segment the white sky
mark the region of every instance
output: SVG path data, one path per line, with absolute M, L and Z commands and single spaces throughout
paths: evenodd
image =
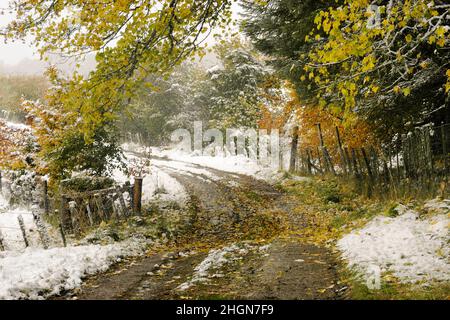
M 0 63 L 3 62 L 9 65 L 13 65 L 18 63 L 24 59 L 39 59 L 39 56 L 35 52 L 36 50 L 29 44 L 25 44 L 20 41 L 12 42 L 5 44 L 3 39 L 1 39 L 0 44 Z M 7 11 L 5 15 L 0 15 L 0 28 L 6 25 L 13 18 Z M 5 8 L 6 6 L 7 0 L 0 0 L 0 8 Z

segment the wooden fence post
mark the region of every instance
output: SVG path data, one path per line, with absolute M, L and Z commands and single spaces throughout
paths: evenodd
M 47 180 L 43 180 L 43 194 L 44 200 L 43 202 L 44 206 L 44 210 L 45 214 L 49 214 L 49 206 L 48 189 L 48 184 Z
M 18 218 L 19 227 L 20 227 L 23 238 L 25 245 L 26 248 L 27 246 L 28 248 L 29 244 L 26 233 L 25 226 L 23 219 L 21 215 L 19 215 Z
M 378 178 L 380 174 L 379 165 L 379 161 L 378 154 L 372 146 L 370 151 L 371 155 L 372 165 L 374 177 L 375 179 L 379 179 Z
M 48 249 L 48 248 L 50 244 L 50 240 L 49 238 L 43 222 L 42 221 L 39 212 L 35 211 L 33 213 L 32 211 L 34 221 L 37 228 L 38 232 L 40 238 L 44 249 Z
M 80 235 L 81 231 L 79 215 L 77 211 L 77 202 L 74 200 L 73 200 L 69 202 L 69 209 L 71 217 L 72 226 L 73 230 L 77 236 Z
M 433 155 L 431 141 L 431 126 L 427 127 L 425 138 L 426 144 L 426 149 L 425 154 L 426 152 L 426 158 L 428 173 L 429 178 L 431 178 L 433 174 L 434 169 L 433 160 Z
M 312 174 L 312 170 L 311 161 L 312 161 L 311 152 L 309 148 L 307 148 L 306 151 L 307 170 L 308 174 Z
M 367 196 L 370 198 L 372 196 L 372 192 L 374 180 L 373 172 L 371 166 L 371 165 L 367 156 L 367 154 L 364 148 L 361 148 L 361 152 L 366 166 L 369 179 L 368 183 Z
M 87 216 L 88 216 L 89 222 L 91 226 L 94 224 L 91 210 L 89 202 L 89 198 L 87 199 L 85 203 Z
M 134 181 L 133 198 L 133 209 L 134 213 L 139 215 L 141 214 L 142 204 L 142 188 L 143 178 L 141 177 L 135 177 Z
M 289 172 L 294 172 L 296 168 L 296 162 L 298 155 L 298 130 L 299 130 L 298 126 L 295 126 L 293 130 L 293 136 L 291 148 L 291 152 L 289 168 Z
M 364 148 L 361 148 L 361 152 L 363 156 L 363 159 L 365 163 L 367 170 L 368 175 L 371 181 L 373 181 L 373 174 L 371 166 L 369 160 L 367 156 L 367 154 Z
M 409 163 L 409 150 L 408 148 L 409 144 L 409 140 L 407 136 L 408 135 L 402 135 L 402 145 L 401 143 L 402 149 L 403 162 L 404 172 L 404 177 L 406 178 L 410 176 Z
M 347 175 L 348 174 L 347 169 L 347 160 L 345 156 L 341 141 L 340 136 L 339 129 L 337 125 L 335 128 L 336 132 L 336 136 L 338 143 L 339 152 L 341 157 L 342 167 L 345 175 Z
M 352 156 L 353 168 L 354 175 L 358 177 L 360 176 L 360 172 L 359 171 L 357 159 L 356 150 L 352 148 L 351 151 Z
M 123 196 L 123 192 L 121 188 L 117 187 L 117 193 L 119 200 L 122 212 L 123 212 L 124 216 L 128 216 L 129 214 L 128 210 L 125 204 L 125 202 Z
M 320 147 L 321 153 L 323 154 L 324 166 L 324 171 L 326 172 L 330 172 L 330 171 L 334 174 L 336 174 L 331 158 L 326 147 L 325 146 L 324 142 L 320 123 L 317 123 L 318 133 L 319 133 Z
M 101 220 L 106 221 L 106 216 L 103 209 L 102 199 L 100 194 L 94 194 L 94 197 L 93 197 L 97 208 L 98 214 Z
M 67 230 L 71 230 L 72 228 L 72 223 L 70 215 L 70 213 L 67 207 L 68 203 L 68 200 L 66 196 L 64 195 L 62 195 L 60 201 L 60 222 L 63 228 Z
M 5 250 L 5 245 L 3 235 L 1 229 L 0 230 L 0 251 L 5 251 L 6 249 Z
M 64 229 L 62 224 L 60 223 L 59 225 L 59 229 L 63 243 L 64 247 L 67 247 L 67 245 Z
M 448 164 L 448 159 L 447 142 L 445 128 L 445 127 L 444 123 L 441 127 L 441 137 L 442 145 L 444 160 L 444 166 L 445 174 L 446 172 L 447 174 L 449 165 Z

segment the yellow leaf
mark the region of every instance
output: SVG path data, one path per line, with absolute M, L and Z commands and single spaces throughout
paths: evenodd
M 428 40 L 428 43 L 431 44 L 435 43 L 436 41 L 436 37 L 433 35 L 431 35 Z

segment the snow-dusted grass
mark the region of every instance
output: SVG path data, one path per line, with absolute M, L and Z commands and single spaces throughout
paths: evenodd
M 339 240 L 337 245 L 350 267 L 355 269 L 366 278 L 371 275 L 374 267 L 380 269 L 382 273 L 387 272 L 391 273 L 401 281 L 405 283 L 428 282 L 433 280 L 440 281 L 450 281 L 450 251 L 448 245 L 450 239 L 449 234 L 450 219 L 449 212 L 450 207 L 441 201 L 434 200 L 426 204 L 424 208 L 433 211 L 439 210 L 423 218 L 419 217 L 419 213 L 404 206 L 397 207 L 398 217 L 377 216 L 363 228 L 352 232 Z
M 83 278 L 88 275 L 107 270 L 110 265 L 121 260 L 122 257 L 139 254 L 144 247 L 137 241 L 130 240 L 119 244 L 103 246 L 97 245 L 91 245 L 74 247 L 43 249 L 29 248 L 22 252 L 0 252 L 0 299 L 42 299 L 49 296 L 56 295 L 66 290 L 70 290 L 80 286 Z

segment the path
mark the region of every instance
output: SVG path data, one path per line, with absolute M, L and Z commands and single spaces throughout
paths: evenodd
M 310 244 L 303 243 L 293 235 L 281 231 L 284 224 L 290 229 L 301 228 L 302 220 L 292 216 L 290 208 L 295 205 L 291 198 L 281 193 L 277 189 L 265 182 L 243 175 L 230 173 L 193 164 L 161 158 L 156 158 L 152 164 L 176 179 L 184 186 L 194 204 L 195 224 L 195 234 L 190 235 L 193 242 L 192 246 L 186 245 L 186 238 L 183 246 L 175 246 L 168 252 L 155 252 L 144 258 L 135 259 L 117 265 L 107 272 L 86 280 L 81 289 L 61 298 L 92 299 L 152 299 L 197 298 L 285 299 L 339 299 L 345 291 L 338 285 L 335 256 L 328 249 Z M 216 249 L 220 255 L 220 250 L 234 244 L 246 249 L 240 249 L 225 255 L 228 260 L 210 269 L 205 281 L 190 283 L 191 279 L 200 273 L 194 269 L 208 256 L 208 250 L 203 250 L 194 244 L 199 238 L 210 244 L 209 250 Z M 260 239 L 261 235 L 252 236 L 252 232 L 269 221 L 274 225 L 263 230 L 275 229 L 273 234 L 268 234 L 266 241 L 253 241 L 254 237 Z M 275 220 L 267 220 L 266 216 L 275 217 Z M 253 223 L 245 227 L 249 220 Z M 187 284 L 187 289 L 179 289 Z

